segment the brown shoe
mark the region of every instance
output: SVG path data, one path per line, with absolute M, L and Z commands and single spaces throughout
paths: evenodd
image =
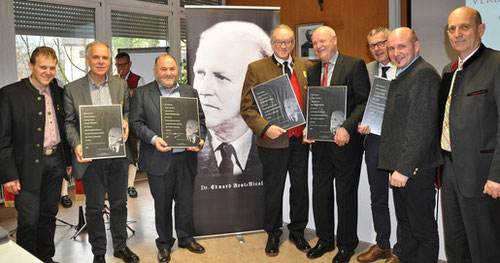
M 386 259 L 385 263 L 399 263 L 400 261 L 399 259 L 396 255 L 392 254 Z
M 165 249 L 160 249 L 158 252 L 157 258 L 159 263 L 165 263 L 170 262 L 171 258 L 170 256 L 171 250 L 169 249 L 163 248 Z
M 369 248 L 369 250 L 357 256 L 357 260 L 360 262 L 371 262 L 375 261 L 379 259 L 386 258 L 391 255 L 391 249 L 382 249 L 376 244 Z
M 179 245 L 179 247 L 183 248 L 187 248 L 190 252 L 197 253 L 199 253 L 200 254 L 205 252 L 205 248 L 202 245 L 195 241 L 192 242 L 185 245 Z

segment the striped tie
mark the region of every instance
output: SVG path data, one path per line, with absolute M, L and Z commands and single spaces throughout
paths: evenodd
M 454 87 L 454 84 L 457 72 L 462 70 L 463 66 L 463 62 L 459 62 L 458 67 L 455 71 L 453 75 L 452 79 L 448 96 L 446 102 L 445 106 L 445 110 L 443 120 L 442 130 L 441 143 L 441 147 L 442 149 L 447 151 L 451 151 L 450 135 L 449 128 L 449 116 L 451 101 L 452 92 Z
M 323 63 L 323 68 L 324 70 L 322 78 L 321 85 L 322 86 L 324 87 L 328 85 L 328 65 L 329 63 L 327 62 L 325 63 Z

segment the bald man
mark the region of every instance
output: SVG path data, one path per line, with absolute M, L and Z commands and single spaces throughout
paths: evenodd
M 307 257 L 311 259 L 320 257 L 325 253 L 338 247 L 338 251 L 332 262 L 349 262 L 359 242 L 357 234 L 357 195 L 363 150 L 362 146 L 363 136 L 357 132 L 357 125 L 361 121 L 370 87 L 368 75 L 365 64 L 361 59 L 340 54 L 337 47 L 337 37 L 335 32 L 331 27 L 323 26 L 315 30 L 312 37 L 314 50 L 321 62 L 314 65 L 307 72 L 309 86 L 324 86 L 347 85 L 347 105 L 346 120 L 341 119 L 338 113 L 332 114 L 332 118 L 340 124 L 337 130 L 331 135 L 334 142 L 315 142 L 311 140 L 304 140 L 308 143 L 312 143 L 313 165 L 313 209 L 316 228 L 316 234 L 319 238 L 317 244 L 307 253 Z M 335 232 L 335 221 L 334 214 L 335 196 L 337 200 L 338 216 L 336 243 L 334 238 Z M 334 194 L 333 183 L 334 179 L 336 196 Z
M 436 70 L 419 55 L 420 44 L 414 31 L 408 28 L 404 27 L 395 29 L 389 36 L 387 45 L 390 59 L 397 68 L 396 79 L 391 82 L 383 119 L 379 157 L 379 169 L 389 170 L 392 174 L 390 182 L 392 186 L 397 220 L 401 231 L 401 235 L 397 245 L 401 247 L 401 251 L 395 251 L 385 262 L 437 262 L 439 249 L 439 240 L 436 221 L 434 217 L 435 199 L 435 187 L 437 167 L 442 163 L 438 140 L 438 107 L 437 99 L 440 82 L 440 77 Z
M 484 46 L 481 42 L 485 27 L 478 12 L 470 7 L 462 7 L 455 10 L 449 15 L 447 31 L 451 46 L 456 52 L 458 59 L 444 68 L 440 99 L 440 112 L 443 116 L 442 126 L 441 143 L 445 158 L 442 176 L 443 198 L 443 214 L 446 252 L 449 262 L 500 262 L 500 135 L 499 131 L 500 101 L 500 53 Z

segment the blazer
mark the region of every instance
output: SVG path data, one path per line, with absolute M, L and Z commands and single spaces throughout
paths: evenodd
M 469 197 L 483 196 L 482 192 L 487 179 L 500 183 L 500 129 L 499 125 L 500 107 L 500 52 L 487 48 L 482 43 L 478 50 L 464 64 L 462 70 L 457 73 L 453 90 L 449 118 L 450 139 L 452 152 L 454 171 L 459 189 L 464 196 Z M 444 108 L 450 87 L 453 73 L 457 65 L 457 60 L 455 63 L 447 65 L 444 69 L 440 95 L 440 120 L 444 114 Z M 442 120 L 439 127 L 442 128 Z
M 329 85 L 347 85 L 347 108 L 346 121 L 343 122 L 342 127 L 347 130 L 351 138 L 350 140 L 359 138 L 360 140 L 362 137 L 357 131 L 357 125 L 362 119 L 370 89 L 370 84 L 368 74 L 365 63 L 360 59 L 353 57 L 339 54 L 334 66 L 334 68 Z M 322 63 L 317 63 L 307 70 L 307 75 L 309 86 L 320 86 L 321 73 Z
M 23 189 L 28 190 L 40 189 L 43 170 L 40 161 L 43 155 L 43 149 L 45 122 L 45 98 L 38 91 L 30 82 L 28 77 L 17 82 L 0 89 L 0 185 L 18 179 Z M 70 150 L 66 138 L 64 126 L 65 113 L 64 113 L 62 96 L 63 90 L 59 87 L 51 83 L 49 86 L 56 116 L 59 133 L 61 141 L 59 149 L 62 153 L 63 158 L 66 166 L 71 166 Z
M 367 70 L 369 78 L 370 83 L 370 87 L 373 86 L 374 79 L 377 74 L 378 76 L 378 69 L 380 62 L 379 62 L 375 60 L 367 64 L 366 65 Z
M 89 75 L 87 75 L 66 85 L 64 91 L 64 107 L 66 114 L 65 125 L 67 138 L 70 146 L 73 150 L 80 143 L 79 108 L 80 105 L 92 105 L 88 79 Z M 117 77 L 112 76 L 108 76 L 109 87 L 112 104 L 122 104 L 123 115 L 123 119 L 128 121 L 129 111 L 129 97 L 130 97 L 126 81 Z M 81 179 L 84 175 L 89 163 L 81 163 L 77 162 L 75 154 L 73 152 L 73 174 L 76 179 Z M 127 152 L 127 157 L 131 159 L 131 154 Z M 128 146 L 126 151 L 129 151 Z
M 172 151 L 164 152 L 157 151 L 154 145 L 151 144 L 151 139 L 156 135 L 161 137 L 160 99 L 161 95 L 158 84 L 155 80 L 145 85 L 135 89 L 131 102 L 130 121 L 131 132 L 141 140 L 139 156 L 139 169 L 151 174 L 160 175 L 164 174 L 169 169 L 172 157 Z M 207 131 L 205 123 L 205 116 L 199 100 L 198 92 L 190 86 L 185 84 L 180 84 L 180 97 L 188 97 L 197 98 L 198 102 L 201 139 L 205 140 Z M 196 168 L 197 156 L 197 152 L 188 151 L 194 166 Z
M 251 88 L 259 84 L 280 76 L 283 75 L 282 69 L 274 62 L 272 57 L 268 57 L 249 64 L 247 70 L 245 79 L 242 90 L 240 110 L 240 114 L 250 128 L 256 135 L 256 144 L 262 147 L 269 148 L 285 148 L 289 146 L 288 134 L 286 133 L 275 139 L 263 138 L 270 125 L 270 123 L 261 116 L 259 112 L 251 91 Z M 304 109 L 306 108 L 307 98 L 306 92 L 307 86 L 307 75 L 306 71 L 313 63 L 304 59 L 296 57 L 292 57 L 293 61 L 293 68 L 298 80 L 303 100 Z
M 408 68 L 397 76 L 390 84 L 382 126 L 378 168 L 393 171 L 397 171 L 402 174 L 411 177 L 417 176 L 419 170 L 434 168 L 443 163 L 443 159 L 441 155 L 439 140 L 440 136 L 438 125 L 438 96 L 440 81 L 440 77 L 434 68 L 421 57 L 418 57 Z
M 210 133 L 208 133 L 207 138 L 205 145 L 198 155 L 199 161 L 198 175 L 207 176 L 220 176 L 220 174 L 217 166 L 217 162 L 215 157 L 214 150 L 211 143 L 212 137 Z M 262 165 L 260 162 L 258 155 L 257 148 L 254 142 L 254 138 L 252 138 L 252 142 L 251 147 L 247 161 L 246 165 L 243 169 L 243 173 L 240 175 L 247 175 L 245 174 L 253 175 L 257 175 L 261 176 L 262 172 Z M 239 174 L 234 176 L 240 176 Z

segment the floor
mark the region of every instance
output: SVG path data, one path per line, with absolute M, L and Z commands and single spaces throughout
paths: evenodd
M 323 257 L 313 260 L 307 259 L 305 253 L 301 252 L 287 239 L 288 233 L 284 230 L 279 255 L 275 257 L 267 257 L 264 252 L 267 235 L 263 232 L 247 234 L 243 234 L 244 243 L 240 243 L 235 235 L 221 237 L 201 238 L 197 240 L 206 248 L 205 254 L 194 254 L 184 249 L 180 249 L 175 245 L 172 251 L 172 262 L 214 262 L 221 263 L 244 262 L 267 262 L 271 263 L 286 262 L 309 262 L 313 263 L 330 262 L 337 251 L 326 253 Z M 136 187 L 139 193 L 138 198 L 128 200 L 128 216 L 130 221 L 129 226 L 135 230 L 135 234 L 129 231 L 128 245 L 140 258 L 142 262 L 157 262 L 156 256 L 157 252 L 154 240 L 157 237 L 154 224 L 153 202 L 147 181 L 143 180 L 136 183 Z M 75 233 L 75 229 L 58 221 L 55 235 L 56 254 L 53 259 L 58 262 L 70 263 L 83 262 L 92 262 L 93 257 L 87 238 L 87 233 L 83 232 L 74 241 L 69 238 Z M 77 224 L 79 206 L 84 206 L 84 201 L 74 201 L 74 190 L 69 191 L 73 201 L 73 206 L 69 208 L 64 208 L 60 206 L 57 218 L 72 224 Z M 7 208 L 0 205 L 0 226 L 9 231 L 16 229 L 16 212 L 14 208 Z M 108 251 L 106 257 L 107 262 L 122 262 L 121 260 L 113 257 L 110 232 L 108 230 Z M 317 239 L 313 230 L 306 230 L 305 236 L 312 246 L 316 243 Z M 366 250 L 369 244 L 361 242 L 356 250 L 356 254 L 349 262 L 357 262 L 356 255 Z M 378 263 L 385 261 L 380 259 Z

